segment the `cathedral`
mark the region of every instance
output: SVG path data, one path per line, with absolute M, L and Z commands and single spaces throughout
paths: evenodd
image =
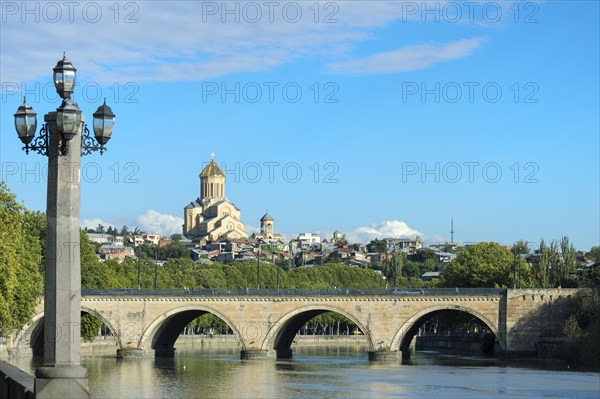
M 247 234 L 244 230 L 244 224 L 240 219 L 240 210 L 225 197 L 225 186 L 226 176 L 214 159 L 214 152 L 209 163 L 200 174 L 200 196 L 184 208 L 184 217 L 183 234 L 188 238 L 194 241 L 214 241 L 218 239 L 233 239 L 248 238 Z

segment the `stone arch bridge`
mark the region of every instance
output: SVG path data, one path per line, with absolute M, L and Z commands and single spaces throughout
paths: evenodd
M 227 323 L 241 343 L 241 358 L 289 358 L 293 355 L 290 347 L 297 332 L 308 320 L 324 312 L 331 311 L 344 315 L 355 323 L 365 335 L 369 346 L 369 358 L 373 360 L 409 356 L 409 346 L 420 326 L 431 317 L 442 312 L 455 311 L 466 312 L 480 319 L 495 335 L 500 352 L 507 355 L 532 354 L 541 336 L 559 335 L 567 315 L 569 300 L 577 291 L 568 289 L 526 289 L 522 290 L 502 289 L 441 289 L 421 290 L 412 289 L 381 293 L 347 291 L 320 294 L 293 292 L 251 294 L 228 291 L 170 291 L 169 295 L 131 290 L 105 291 L 98 290 L 83 292 L 81 303 L 82 310 L 101 319 L 115 337 L 118 357 L 150 356 L 174 356 L 176 341 L 185 325 L 205 313 L 212 313 Z M 10 347 L 17 353 L 43 344 L 43 301 L 36 307 L 37 311 L 31 322 L 12 338 Z M 66 326 L 57 326 L 57 337 L 66 337 Z

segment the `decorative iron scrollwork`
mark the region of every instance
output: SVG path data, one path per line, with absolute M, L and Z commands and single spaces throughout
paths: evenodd
M 47 124 L 44 124 L 41 128 L 38 135 L 35 136 L 32 143 L 24 146 L 23 149 L 28 155 L 30 150 L 38 153 L 44 156 L 48 156 L 49 150 L 49 136 Z M 106 149 L 103 145 L 99 145 L 88 129 L 87 124 L 83 124 L 81 143 L 81 156 L 88 155 L 99 150 L 101 155 Z M 60 153 L 65 156 L 68 152 L 68 142 L 63 142 L 61 146 Z
M 48 156 L 48 147 L 49 145 L 47 124 L 44 124 L 40 130 L 39 135 L 35 136 L 32 143 L 24 146 L 23 149 L 28 154 L 30 150 L 35 151 L 41 155 Z
M 104 145 L 98 145 L 96 140 L 90 133 L 89 129 L 87 128 L 87 124 L 84 124 L 82 131 L 81 146 L 81 156 L 90 155 L 92 152 L 99 151 L 101 155 L 106 150 Z

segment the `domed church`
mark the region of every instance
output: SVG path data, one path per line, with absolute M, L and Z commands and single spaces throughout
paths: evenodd
M 184 217 L 183 234 L 189 239 L 196 241 L 214 241 L 218 239 L 233 239 L 248 238 L 247 234 L 244 230 L 244 224 L 240 218 L 240 210 L 225 197 L 225 186 L 226 176 L 214 159 L 214 152 L 210 161 L 200 174 L 200 196 L 184 208 Z

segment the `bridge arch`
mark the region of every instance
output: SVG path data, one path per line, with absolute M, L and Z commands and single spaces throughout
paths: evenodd
M 502 350 L 506 350 L 506 344 L 497 327 L 490 319 L 481 313 L 473 309 L 458 305 L 441 305 L 439 306 L 433 306 L 419 312 L 408 318 L 397 333 L 395 334 L 391 344 L 391 348 L 396 349 L 402 353 L 403 358 L 410 358 L 410 352 L 409 347 L 419 328 L 428 320 L 434 316 L 449 311 L 457 311 L 469 314 L 477 318 L 486 325 L 495 336 Z
M 33 356 L 39 356 L 43 355 L 44 341 L 44 312 L 43 311 L 34 315 L 29 323 L 19 332 L 15 338 L 15 343 L 18 350 L 23 350 L 28 347 L 31 348 Z M 121 338 L 110 321 L 97 311 L 88 307 L 82 306 L 80 312 L 90 314 L 99 319 L 108 329 L 117 342 L 118 349 L 122 348 Z
M 261 345 L 262 351 L 275 351 L 278 358 L 292 358 L 291 344 L 299 329 L 311 319 L 325 312 L 332 312 L 340 314 L 346 317 L 358 326 L 367 339 L 370 348 L 373 348 L 372 340 L 368 330 L 364 324 L 353 315 L 344 310 L 337 307 L 326 305 L 312 305 L 296 309 L 286 314 L 276 321 L 267 332 L 266 336 Z
M 224 321 L 233 332 L 243 347 L 244 345 L 241 335 L 237 327 L 229 318 L 213 308 L 199 305 L 188 305 L 172 309 L 162 314 L 150 323 L 141 335 L 137 348 L 147 352 L 154 350 L 155 356 L 162 357 L 160 356 L 172 357 L 174 354 L 174 345 L 184 327 L 196 318 L 208 313 L 212 314 Z
M 28 324 L 27 324 L 19 331 L 15 337 L 14 342 L 14 347 L 18 350 L 16 351 L 21 351 L 27 348 L 31 348 L 32 352 L 35 353 L 36 352 L 35 345 L 39 338 L 40 333 L 43 328 L 43 317 L 44 313 L 41 312 L 34 315 Z M 42 348 L 43 351 L 43 345 Z

